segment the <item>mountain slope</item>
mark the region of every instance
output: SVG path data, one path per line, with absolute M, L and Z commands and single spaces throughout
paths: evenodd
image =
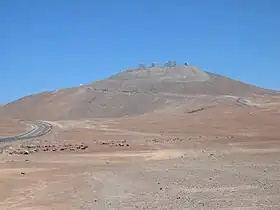
M 191 98 L 203 99 L 206 104 L 211 102 L 219 96 L 227 95 L 242 97 L 251 97 L 257 95 L 279 95 L 277 91 L 268 90 L 250 85 L 208 72 L 203 71 L 191 66 L 179 66 L 170 68 L 164 67 L 156 67 L 145 70 L 137 69 L 131 69 L 121 72 L 106 79 L 84 86 L 64 89 L 56 91 L 51 91 L 25 97 L 5 105 L 2 109 L 2 116 L 15 116 L 24 119 L 33 119 L 60 120 L 90 118 L 108 118 L 121 117 L 131 115 L 143 114 L 155 110 L 184 103 L 187 105 L 192 102 Z M 197 102 L 202 103 L 202 99 Z

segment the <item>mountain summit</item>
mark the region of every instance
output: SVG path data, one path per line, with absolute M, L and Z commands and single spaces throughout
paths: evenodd
M 188 105 L 196 99 L 206 98 L 212 101 L 223 96 L 234 98 L 245 97 L 243 98 L 259 95 L 279 95 L 277 91 L 268 90 L 247 84 L 218 75 L 203 71 L 193 66 L 177 66 L 173 67 L 155 67 L 144 69 L 129 69 L 112 76 L 106 79 L 83 86 L 64 89 L 27 96 L 13 102 L 6 104 L 1 110 L 1 115 L 17 117 L 28 120 L 41 119 L 48 120 L 86 119 L 91 118 L 111 118 L 142 114 L 182 104 Z

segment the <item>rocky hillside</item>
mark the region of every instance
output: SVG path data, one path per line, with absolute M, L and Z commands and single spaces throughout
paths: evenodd
M 277 91 L 268 90 L 247 84 L 218 75 L 200 70 L 192 66 L 179 66 L 175 67 L 157 67 L 146 69 L 131 69 L 121 72 L 106 79 L 84 86 L 64 89 L 27 96 L 5 105 L 2 109 L 1 116 L 9 116 L 18 117 L 22 119 L 31 120 L 37 119 L 54 120 L 80 119 L 93 118 L 111 118 L 142 114 L 152 111 L 183 103 L 187 106 L 190 101 L 189 99 L 206 97 L 211 100 L 223 95 L 227 96 L 248 97 L 259 95 L 279 95 Z

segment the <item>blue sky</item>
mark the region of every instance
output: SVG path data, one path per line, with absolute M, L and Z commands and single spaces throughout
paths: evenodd
M 279 62 L 280 48 L 280 0 L 215 0 L 211 1 L 193 0 L 175 0 L 171 1 L 149 0 L 134 1 L 128 0 L 58 0 L 39 1 L 35 0 L 0 0 L 0 103 L 5 103 L 26 95 L 43 91 L 89 83 L 116 73 L 126 68 L 137 67 L 139 62 L 165 61 L 171 58 L 182 63 L 186 61 L 203 69 L 267 88 L 280 89 L 280 66 Z

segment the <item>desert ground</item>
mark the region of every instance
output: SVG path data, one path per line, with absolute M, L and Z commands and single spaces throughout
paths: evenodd
M 5 137 L 19 134 L 30 129 L 32 121 L 41 120 L 52 125 L 51 131 L 41 137 L 9 143 L 5 142 L 0 144 L 0 209 L 19 210 L 36 209 L 51 209 L 65 210 L 74 209 L 222 209 L 280 209 L 280 139 L 280 92 L 257 87 L 201 70 L 191 66 L 159 67 L 145 69 L 129 69 L 104 80 L 83 86 L 45 92 L 24 97 L 18 100 L 11 102 L 0 108 L 0 136 Z
M 31 127 L 24 124 L 18 119 L 0 119 L 0 138 L 2 137 L 6 137 L 18 135 L 23 133 L 29 129 Z
M 53 128 L 51 132 L 44 137 L 14 143 L 1 155 L 0 174 L 0 209 L 124 209 L 280 209 L 280 181 L 279 172 L 280 168 L 279 113 L 277 106 L 267 106 L 263 108 L 230 106 L 221 105 L 194 112 L 183 112 L 184 107 L 180 107 L 173 112 L 155 112 L 138 116 L 110 119 L 51 121 Z M 8 154 L 7 152 L 18 148 L 31 150 L 27 155 Z

